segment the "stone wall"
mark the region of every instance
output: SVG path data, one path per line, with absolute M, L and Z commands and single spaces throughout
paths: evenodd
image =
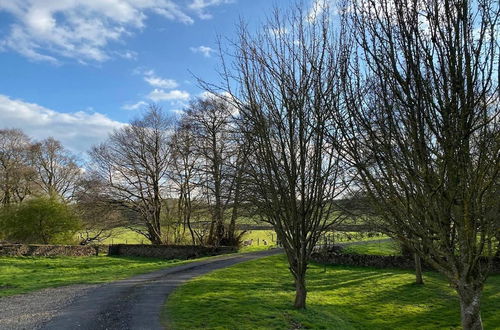
M 95 247 L 91 246 L 85 246 L 55 245 L 37 245 L 15 244 L 6 244 L 4 245 L 0 245 L 0 256 L 41 256 L 45 257 L 50 256 L 92 256 L 96 255 L 96 251 Z
M 190 259 L 199 257 L 223 254 L 235 252 L 237 251 L 237 247 L 211 247 L 195 246 L 173 245 L 151 245 L 139 244 L 135 245 L 119 244 L 117 245 L 110 245 L 108 255 L 130 256 L 145 257 L 168 259 Z
M 371 255 L 355 254 L 339 253 L 324 251 L 312 253 L 312 261 L 323 264 L 354 266 L 382 268 L 390 268 L 409 269 L 414 270 L 414 258 L 405 256 L 385 256 Z M 500 274 L 500 258 L 496 257 L 493 261 L 491 273 Z M 422 265 L 423 270 L 435 270 L 431 267 L 423 262 Z

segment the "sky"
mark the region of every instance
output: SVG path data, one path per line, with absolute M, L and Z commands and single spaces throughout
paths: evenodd
M 165 111 L 179 111 L 193 98 L 199 96 L 202 91 L 196 82 L 195 76 L 212 83 L 219 80 L 217 69 L 220 65 L 217 49 L 217 36 L 234 40 L 236 27 L 241 18 L 252 26 L 258 26 L 276 5 L 287 5 L 289 1 L 253 0 L 0 0 L 0 128 L 21 128 L 30 136 L 38 140 L 51 136 L 59 140 L 74 153 L 83 154 L 93 145 L 103 141 L 110 132 L 137 117 L 151 103 L 160 104 Z

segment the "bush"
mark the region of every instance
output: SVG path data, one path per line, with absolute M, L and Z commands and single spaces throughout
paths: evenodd
M 7 241 L 36 244 L 71 244 L 75 243 L 75 234 L 80 227 L 80 222 L 78 218 L 71 207 L 55 198 L 39 197 L 24 202 L 19 204 L 7 206 L 0 211 L 0 231 Z

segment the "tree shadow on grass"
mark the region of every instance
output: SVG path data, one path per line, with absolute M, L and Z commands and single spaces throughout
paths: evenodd
M 308 308 L 304 311 L 293 310 L 294 285 L 284 257 L 276 256 L 246 263 L 212 273 L 195 280 L 180 288 L 169 303 L 178 327 L 183 329 L 182 325 L 212 329 L 288 329 L 294 326 L 316 329 L 420 329 L 454 328 L 460 325 L 458 302 L 455 294 L 438 273 L 425 273 L 425 286 L 415 285 L 413 272 L 404 270 L 356 267 L 328 266 L 325 273 L 322 266 L 312 265 L 307 274 L 308 296 Z M 496 306 L 500 305 L 500 294 L 496 295 L 500 286 L 500 276 L 485 289 L 485 303 L 483 307 L 483 318 L 485 325 L 493 328 L 500 323 Z M 193 317 L 192 311 L 196 311 L 197 315 Z
M 357 280 L 358 286 L 352 286 L 347 294 L 347 299 L 333 299 L 327 304 L 316 303 L 313 298 L 309 306 L 327 314 L 329 310 L 335 310 L 349 320 L 351 324 L 357 324 L 356 328 L 389 329 L 415 329 L 460 328 L 459 302 L 455 291 L 450 287 L 442 276 L 436 273 L 425 273 L 426 285 L 417 285 L 412 281 L 414 277 L 413 273 L 405 274 L 412 276 L 401 277 L 405 272 L 396 272 L 392 275 L 397 279 L 388 278 L 385 282 L 372 281 L 378 277 L 372 276 L 366 277 L 366 280 Z M 498 291 L 500 284 L 500 276 L 486 285 L 483 297 L 482 311 L 483 319 L 486 328 L 496 328 L 500 323 L 500 315 L 496 306 L 500 306 L 500 295 Z M 332 276 L 332 284 L 323 288 L 323 295 L 330 291 L 330 295 L 334 297 L 339 294 L 340 288 L 335 282 L 335 276 Z M 324 279 L 319 281 L 324 283 Z M 408 278 L 408 282 L 404 282 Z

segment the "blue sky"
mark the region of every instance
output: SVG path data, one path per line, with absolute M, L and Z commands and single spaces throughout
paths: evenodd
M 191 73 L 208 81 L 217 81 L 216 67 L 219 63 L 216 48 L 216 35 L 232 38 L 240 16 L 253 26 L 262 21 L 276 3 L 287 5 L 288 1 L 273 2 L 266 0 L 5 0 L 0 2 L 0 128 L 18 127 L 37 140 L 53 135 L 75 152 L 83 153 L 93 144 L 103 140 L 111 130 L 134 118 L 150 102 L 158 103 L 166 110 L 180 110 L 191 99 L 201 93 Z

